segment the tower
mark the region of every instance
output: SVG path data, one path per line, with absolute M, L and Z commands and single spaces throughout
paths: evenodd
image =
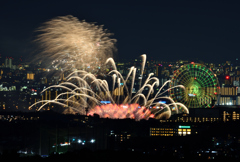
M 5 68 L 9 67 L 8 66 L 8 58 L 6 58 L 5 61 Z
M 9 58 L 9 67 L 11 70 L 12 66 L 12 58 Z

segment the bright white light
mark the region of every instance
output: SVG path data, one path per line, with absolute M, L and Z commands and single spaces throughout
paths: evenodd
M 166 104 L 166 101 L 160 101 L 157 103 Z
M 110 101 L 99 101 L 104 104 L 108 104 L 112 102 Z
M 68 142 L 61 144 L 59 145 L 61 146 L 65 146 L 70 145 L 70 143 L 66 143 Z
M 91 139 L 91 141 L 89 142 L 94 143 L 95 141 L 95 139 Z
M 79 143 L 83 142 L 79 139 L 78 142 Z

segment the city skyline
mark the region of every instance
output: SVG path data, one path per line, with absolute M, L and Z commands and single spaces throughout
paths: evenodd
M 154 88 L 154 93 L 157 93 L 161 86 L 170 81 L 170 80 L 176 82 L 172 86 L 176 84 L 184 85 L 188 99 L 184 100 L 184 106 L 186 103 L 188 108 L 199 107 L 208 107 L 216 105 L 238 107 L 240 104 L 239 90 L 240 72 L 240 67 L 237 65 L 233 65 L 228 61 L 223 64 L 218 64 L 202 63 L 200 64 L 188 61 L 176 62 L 160 62 L 156 60 L 150 61 L 146 61 L 144 72 L 142 77 L 140 77 L 142 59 L 136 59 L 132 61 L 122 62 L 116 62 L 116 66 L 119 72 L 124 78 L 128 75 L 130 68 L 134 66 L 136 69 L 136 79 L 132 93 L 136 93 L 139 89 L 140 83 L 138 78 L 142 78 L 144 83 L 149 75 L 153 75 L 159 82 L 159 86 Z M 1 72 L 0 77 L 0 91 L 2 98 L 0 102 L 0 110 L 15 111 L 35 111 L 43 104 L 43 100 L 51 102 L 63 91 L 57 87 L 62 84 L 71 84 L 66 82 L 67 78 L 72 71 L 71 69 L 66 69 L 62 72 L 61 67 L 57 68 L 41 65 L 43 64 L 29 64 L 25 62 L 20 65 L 16 65 L 15 59 L 6 58 L 0 67 Z M 99 75 L 97 67 L 89 67 L 85 69 L 84 73 L 88 74 L 95 73 L 95 77 L 106 80 L 111 87 L 110 74 L 106 77 L 102 76 L 106 74 L 115 66 L 109 65 L 102 69 L 103 75 Z M 203 93 L 204 91 L 213 93 L 209 96 L 216 95 L 220 97 L 205 100 L 210 104 L 206 105 L 201 99 L 201 105 L 192 104 L 188 105 L 188 102 L 193 102 L 190 100 Z M 202 88 L 198 93 L 196 87 L 200 87 L 207 77 L 212 78 L 219 83 L 214 83 L 219 89 L 213 90 L 209 84 L 206 85 L 210 88 Z M 183 82 L 177 79 L 178 77 L 182 78 L 182 72 L 190 76 L 187 71 L 180 67 L 189 67 L 189 71 L 195 71 L 191 77 L 183 77 L 185 81 L 189 81 L 192 83 Z M 176 95 L 174 100 L 178 100 L 179 96 L 185 96 L 183 93 L 177 90 L 177 93 L 170 92 L 163 95 L 170 95 L 174 98 L 174 93 Z M 43 110 L 56 109 L 58 112 L 58 106 L 52 103 L 51 106 L 45 102 L 46 106 Z M 114 91 L 110 87 L 109 92 L 115 95 L 119 93 L 117 87 Z M 31 105 L 37 102 L 39 102 L 39 106 L 36 105 L 32 107 Z M 127 84 L 127 87 L 130 88 L 130 79 Z M 203 70 L 205 66 L 209 70 Z M 144 95 L 147 89 L 144 89 Z M 120 93 L 123 98 L 123 93 Z M 167 86 L 163 89 L 167 88 L 169 87 Z M 208 73 L 211 71 L 212 74 Z
M 35 36 L 35 30 L 44 22 L 57 16 L 74 15 L 80 20 L 85 20 L 89 22 L 97 22 L 97 24 L 102 25 L 111 32 L 114 33 L 114 37 L 117 41 L 118 54 L 114 57 L 121 58 L 125 57 L 134 59 L 142 54 L 146 54 L 150 57 L 166 60 L 177 59 L 192 59 L 199 58 L 199 60 L 213 62 L 217 60 L 236 60 L 240 51 L 238 50 L 240 32 L 239 31 L 240 24 L 237 20 L 240 14 L 237 7 L 239 2 L 209 1 L 181 1 L 161 2 L 154 4 L 146 3 L 130 3 L 127 5 L 121 5 L 113 2 L 109 3 L 91 2 L 93 3 L 67 1 L 69 3 L 52 0 L 54 1 L 36 1 L 32 2 L 24 1 L 20 2 L 16 1 L 6 2 L 2 3 L 0 7 L 1 23 L 0 53 L 3 57 L 8 56 L 16 57 L 22 55 L 27 58 L 36 51 L 36 46 L 33 46 L 32 42 Z

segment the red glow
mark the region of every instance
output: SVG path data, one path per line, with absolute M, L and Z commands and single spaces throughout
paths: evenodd
M 191 64 L 194 64 L 194 62 L 191 62 Z
M 231 77 L 227 76 L 224 78 L 228 80 L 228 79 Z
M 144 107 L 140 107 L 140 105 L 138 104 L 133 104 L 127 105 L 129 104 L 123 105 L 124 104 L 119 105 L 115 104 L 105 104 L 107 105 L 103 105 L 97 106 L 89 111 L 88 115 L 93 116 L 94 114 L 98 114 L 101 118 L 122 119 L 128 118 L 138 120 L 144 119 L 148 120 L 149 118 L 153 118 L 154 116 L 149 109 L 147 109 Z

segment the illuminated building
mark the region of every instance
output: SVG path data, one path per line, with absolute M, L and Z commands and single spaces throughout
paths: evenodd
M 231 107 L 233 108 L 227 107 L 229 108 L 224 107 L 220 106 L 222 107 L 210 108 L 203 108 L 195 109 L 193 108 L 189 109 L 189 114 L 183 114 L 182 116 L 176 115 L 172 115 L 172 117 L 170 119 L 166 120 L 160 120 L 161 123 L 167 122 L 171 123 L 172 122 L 177 123 L 175 122 L 182 123 L 200 123 L 209 122 L 207 123 L 219 122 L 223 121 L 224 122 L 232 121 L 236 121 L 240 119 L 240 109 L 235 106 L 235 108 Z
M 36 74 L 32 73 L 27 73 L 27 80 L 34 80 L 34 75 Z
M 239 120 L 240 112 L 232 111 L 233 112 L 227 111 L 223 111 L 223 121 L 225 122 L 230 121 L 234 121 Z
M 155 128 L 151 127 L 150 130 L 150 134 L 148 135 L 153 136 L 182 136 L 191 135 L 191 126 L 188 126 L 178 125 L 176 129 L 176 127 L 153 127 Z
M 31 116 L 26 115 L 28 116 L 20 114 L 10 114 L 12 115 L 6 114 L 0 114 L 0 121 L 4 121 L 13 122 L 17 120 L 39 120 L 39 116 L 35 116 L 33 115 L 34 116 L 29 115 Z
M 13 59 L 11 56 L 10 58 L 6 58 L 5 61 L 5 68 L 9 68 L 12 69 L 13 67 L 12 61 Z
M 171 118 L 167 120 L 160 120 L 161 123 L 168 122 L 172 122 L 177 123 L 175 122 L 182 123 L 197 123 L 208 122 L 210 123 L 220 121 L 224 120 L 222 115 L 225 108 L 190 108 L 189 110 L 189 114 L 185 114 L 179 115 L 176 114 L 171 116 Z
M 236 87 L 221 87 L 220 90 L 220 94 L 219 105 L 239 105 L 240 103 L 238 100 L 240 99 L 238 96 L 238 88 Z
M 182 136 L 191 135 L 191 126 L 185 126 L 179 125 L 178 130 L 177 132 L 178 136 Z
M 150 128 L 150 134 L 148 135 L 153 136 L 176 136 L 176 129 L 174 128 Z
M 111 135 L 114 139 L 114 141 L 122 142 L 130 139 L 131 136 L 132 135 L 127 132 L 115 133 L 114 132 L 112 129 L 110 132 L 110 137 Z
M 12 58 L 9 58 L 9 68 L 12 69 Z

